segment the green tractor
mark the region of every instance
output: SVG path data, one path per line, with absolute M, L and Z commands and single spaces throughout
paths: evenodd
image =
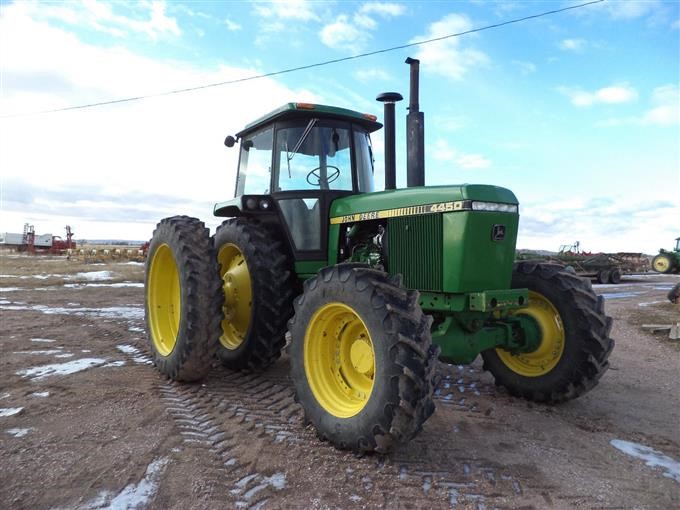
M 287 342 L 295 396 L 320 437 L 345 450 L 383 452 L 414 437 L 434 410 L 433 394 L 437 359 L 456 364 L 470 364 L 481 354 L 485 367 L 510 393 L 536 402 L 557 403 L 578 397 L 594 387 L 606 369 L 614 342 L 610 338 L 611 319 L 605 315 L 603 301 L 593 293 L 590 283 L 553 265 L 530 262 L 513 263 L 518 226 L 518 201 L 510 190 L 488 185 L 424 186 L 423 114 L 418 107 L 418 60 L 408 59 L 411 69 L 411 94 L 407 125 L 407 189 L 396 189 L 394 123 L 397 92 L 378 95 L 385 108 L 385 191 L 373 191 L 373 157 L 369 135 L 382 127 L 373 116 L 341 108 L 292 102 L 251 123 L 224 142 L 228 146 L 241 145 L 235 198 L 215 205 L 214 215 L 227 218 L 212 237 L 201 221 L 184 216 L 162 219 L 152 237 L 146 268 L 146 322 L 154 361 L 160 372 L 177 381 L 195 381 L 205 377 L 216 357 L 229 369 L 245 371 L 264 369 L 276 361 Z
M 652 266 L 653 270 L 659 273 L 666 274 L 680 273 L 680 238 L 676 238 L 676 245 L 673 251 L 668 251 L 660 248 L 660 253 L 652 259 Z

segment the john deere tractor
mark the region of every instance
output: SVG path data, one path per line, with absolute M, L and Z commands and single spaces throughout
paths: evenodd
M 661 249 L 659 254 L 652 259 L 652 267 L 654 271 L 664 274 L 680 273 L 680 237 L 676 239 L 676 245 L 674 249 L 670 251 Z
M 481 354 L 486 369 L 512 394 L 537 402 L 556 403 L 578 397 L 594 387 L 609 365 L 607 360 L 614 344 L 609 337 L 611 322 L 589 283 L 555 265 L 527 262 L 513 263 L 518 226 L 518 201 L 510 190 L 488 185 L 424 186 L 424 119 L 418 105 L 418 60 L 408 59 L 411 69 L 411 93 L 407 127 L 407 189 L 396 189 L 394 122 L 397 92 L 378 95 L 385 108 L 385 191 L 374 192 L 370 135 L 382 127 L 375 116 L 340 108 L 307 103 L 288 103 L 225 139 L 226 146 L 241 146 L 234 199 L 215 204 L 214 215 L 227 218 L 212 237 L 200 220 L 182 216 L 162 219 L 152 237 L 146 269 L 146 320 L 151 350 L 158 370 L 177 381 L 197 381 L 206 375 L 216 356 L 229 370 L 262 370 L 276 361 L 289 338 L 290 367 L 296 398 L 320 437 L 343 449 L 383 452 L 414 437 L 434 410 L 433 395 L 436 359 L 458 364 L 471 363 Z

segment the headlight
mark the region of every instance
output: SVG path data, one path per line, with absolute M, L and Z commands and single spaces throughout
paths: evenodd
M 518 206 L 514 204 L 508 204 L 488 202 L 472 201 L 472 210 L 481 211 L 499 212 L 510 213 L 518 213 Z

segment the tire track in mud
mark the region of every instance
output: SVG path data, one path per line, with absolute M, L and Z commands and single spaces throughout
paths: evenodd
M 425 430 L 409 444 L 387 456 L 372 455 L 361 457 L 337 450 L 327 443 L 320 442 L 311 428 L 304 425 L 302 408 L 294 401 L 294 390 L 287 374 L 286 357 L 264 373 L 238 373 L 216 366 L 202 384 L 183 384 L 168 380 L 161 381 L 154 367 L 144 366 L 145 377 L 153 381 L 186 446 L 207 451 L 213 460 L 211 480 L 236 507 L 249 509 L 275 507 L 287 504 L 285 487 L 306 486 L 313 480 L 334 480 L 342 485 L 333 488 L 345 496 L 347 507 L 371 505 L 417 507 L 492 508 L 532 496 L 549 504 L 550 487 L 522 481 L 506 468 L 466 455 L 464 445 L 438 446 L 434 452 Z M 438 370 L 441 379 L 434 396 L 437 407 L 453 410 L 472 422 L 496 423 L 496 419 L 480 410 L 479 399 L 496 395 L 494 385 L 482 380 L 482 369 L 471 366 L 439 365 Z M 265 442 L 267 456 L 285 458 L 289 467 L 310 464 L 322 467 L 323 477 L 312 472 L 312 480 L 298 469 L 287 469 L 269 476 L 260 473 L 249 456 L 247 444 L 254 438 Z M 141 352 L 127 354 L 146 366 L 150 361 L 142 332 L 125 339 Z M 564 498 L 552 496 L 568 503 L 568 495 Z

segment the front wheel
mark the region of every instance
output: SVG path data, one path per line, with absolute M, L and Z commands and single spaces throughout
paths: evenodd
M 593 388 L 608 367 L 608 358 L 615 342 L 608 337 L 613 320 L 604 314 L 604 298 L 595 295 L 589 282 L 565 272 L 558 265 L 523 262 L 516 264 L 512 280 L 512 288 L 529 288 L 529 306 L 518 310 L 515 314 L 529 316 L 538 324 L 541 334 L 541 340 L 537 349 L 532 352 L 514 354 L 501 348 L 483 351 L 484 368 L 492 373 L 497 384 L 505 387 L 514 395 L 540 402 L 556 403 L 576 398 Z
M 306 420 L 314 425 L 320 438 L 328 440 L 340 449 L 386 452 L 396 443 L 406 442 L 417 434 L 434 410 L 432 398 L 434 365 L 438 349 L 431 344 L 430 330 L 431 318 L 423 314 L 418 303 L 418 292 L 402 289 L 398 282 L 385 273 L 357 264 L 341 264 L 321 270 L 318 276 L 306 282 L 304 292 L 295 302 L 295 314 L 289 323 L 291 338 L 291 376 L 295 386 L 296 398 L 305 411 Z

